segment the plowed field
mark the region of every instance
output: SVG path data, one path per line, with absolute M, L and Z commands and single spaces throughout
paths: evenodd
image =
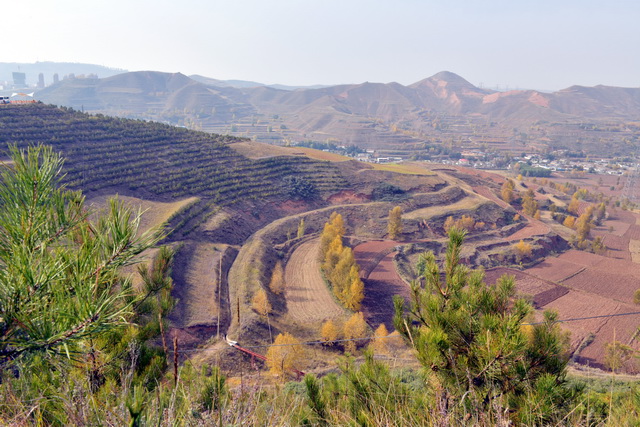
M 410 291 L 409 287 L 399 276 L 396 271 L 393 261 L 394 253 L 389 253 L 383 258 L 371 272 L 367 278 L 363 280 L 365 284 L 365 297 L 363 303 L 363 313 L 368 324 L 373 328 L 377 327 L 380 323 L 384 323 L 389 330 L 393 330 L 393 318 L 394 312 L 393 295 L 402 295 L 408 302 L 410 295 Z
M 362 243 L 354 248 L 354 253 L 356 261 L 360 268 L 362 278 L 367 278 L 374 269 L 382 260 L 397 244 L 399 243 L 391 240 L 380 241 L 374 240 Z
M 605 345 L 614 340 L 614 333 L 616 340 L 627 344 L 640 323 L 640 315 L 628 315 L 630 316 L 610 317 L 563 322 L 562 327 L 571 332 L 571 343 L 574 351 L 588 334 L 594 334 L 595 338 L 592 343 L 582 350 L 578 359 L 579 363 L 588 364 L 595 367 L 604 368 Z M 568 319 L 635 312 L 640 311 L 636 306 L 617 302 L 611 299 L 576 290 L 572 290 L 566 295 L 545 306 L 544 309 L 552 309 L 557 311 L 560 319 Z M 634 371 L 633 367 L 627 367 Z
M 527 269 L 527 272 L 535 276 L 557 283 L 576 273 L 585 267 L 582 265 L 555 257 L 557 258 L 548 258 L 531 268 Z
M 630 304 L 633 303 L 633 295 L 635 291 L 640 288 L 640 278 L 628 275 L 618 274 L 593 268 L 588 268 L 561 283 L 572 288 L 584 291 L 625 302 Z
M 515 241 L 527 238 L 538 235 L 544 235 L 550 232 L 550 228 L 542 222 L 531 219 L 529 219 L 529 223 L 524 227 L 506 238 L 506 240 L 511 241 Z
M 515 276 L 516 287 L 518 294 L 531 297 L 535 308 L 541 307 L 568 293 L 569 290 L 552 282 L 538 278 L 524 272 L 509 268 L 499 267 L 488 270 L 485 275 L 485 280 L 487 284 L 493 284 L 497 282 L 499 278 L 505 275 Z
M 345 312 L 335 301 L 321 275 L 319 263 L 317 259 L 319 239 L 313 239 L 302 244 L 293 252 L 285 268 L 285 294 L 289 316 L 301 322 L 318 322 L 342 316 Z

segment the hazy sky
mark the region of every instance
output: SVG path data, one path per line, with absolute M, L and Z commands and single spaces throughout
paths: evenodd
M 0 43 L 0 62 L 66 61 L 91 63 L 132 70 L 152 70 L 198 74 L 220 79 L 238 79 L 295 85 L 382 82 L 413 83 L 443 70 L 455 72 L 476 85 L 555 90 L 575 84 L 640 87 L 640 2 L 635 0 L 267 0 L 12 0 L 1 5 L 3 34 Z

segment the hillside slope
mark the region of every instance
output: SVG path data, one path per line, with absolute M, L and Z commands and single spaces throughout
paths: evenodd
M 396 83 L 364 83 L 292 90 L 283 90 L 249 82 L 233 87 L 229 83 L 203 77 L 153 72 L 126 73 L 104 79 L 69 79 L 37 92 L 37 98 L 45 102 L 124 117 L 150 119 L 213 132 L 251 136 L 262 142 L 279 143 L 294 140 L 324 141 L 331 139 L 365 148 L 415 150 L 425 141 L 444 142 L 454 140 L 467 147 L 475 147 L 483 143 L 510 144 L 515 132 L 528 134 L 526 140 L 536 147 L 547 146 L 553 149 L 560 147 L 575 148 L 577 135 L 592 150 L 597 151 L 602 143 L 613 145 L 617 149 L 628 151 L 627 140 L 636 138 L 630 128 L 640 115 L 640 89 L 599 86 L 593 88 L 577 86 L 552 93 L 524 90 L 501 92 L 477 87 L 456 74 L 445 71 L 407 86 Z M 616 131 L 602 133 L 603 128 Z

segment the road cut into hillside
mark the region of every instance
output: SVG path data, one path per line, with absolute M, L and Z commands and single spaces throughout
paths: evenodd
M 289 315 L 296 320 L 303 322 L 317 322 L 344 316 L 344 310 L 338 305 L 324 281 L 320 272 L 320 265 L 318 261 L 318 239 L 312 239 L 298 246 L 291 256 L 285 268 L 285 296 Z

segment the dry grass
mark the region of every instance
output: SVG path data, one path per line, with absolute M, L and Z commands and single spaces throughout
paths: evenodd
M 228 145 L 238 153 L 248 158 L 255 159 L 278 156 L 292 156 L 297 154 L 289 148 L 280 146 L 263 143 L 246 141 L 248 142 L 239 142 Z M 301 152 L 296 155 L 304 155 Z
M 640 263 L 640 240 L 630 240 L 629 245 L 629 250 L 631 253 L 632 261 L 635 263 Z
M 464 211 L 478 207 L 484 200 L 479 197 L 469 193 L 466 197 L 452 204 L 432 206 L 425 208 L 412 211 L 403 214 L 403 219 L 417 219 L 428 218 L 439 215 L 446 214 L 454 214 L 458 211 Z
M 397 173 L 413 175 L 434 176 L 435 173 L 419 165 L 410 163 L 408 164 L 371 164 L 375 170 L 380 170 L 393 172 Z
M 279 146 L 256 142 L 238 142 L 230 145 L 235 151 L 248 158 L 255 159 L 278 156 L 305 156 L 313 159 L 334 162 L 340 162 L 352 160 L 348 157 L 337 154 L 305 147 L 287 147 Z
M 179 321 L 181 327 L 188 327 L 194 325 L 214 324 L 219 311 L 217 296 L 219 282 L 218 278 L 219 274 L 220 257 L 224 254 L 225 245 L 198 242 L 193 244 L 187 259 L 182 260 L 184 264 L 173 268 L 182 270 L 181 275 L 183 279 L 176 290 L 182 311 Z
M 334 153 L 326 152 L 310 148 L 302 147 L 291 147 L 288 149 L 292 150 L 293 154 L 299 153 L 303 153 L 308 157 L 313 159 L 334 162 L 341 162 L 351 160 L 351 158 Z
M 139 210 L 143 212 L 138 233 L 138 235 L 154 227 L 160 226 L 168 221 L 176 212 L 190 204 L 200 200 L 196 197 L 193 197 L 169 203 L 151 201 L 133 197 L 116 195 L 106 195 L 93 198 L 87 201 L 87 205 L 96 210 L 101 210 L 106 209 L 108 200 L 116 196 L 128 206 L 135 210 Z M 137 264 L 124 267 L 120 270 L 122 275 L 130 277 L 134 287 L 138 287 L 143 283 L 137 271 Z M 151 248 L 141 254 L 138 259 L 142 263 L 149 263 L 155 256 L 157 252 L 157 248 Z
M 190 204 L 194 203 L 199 200 L 196 196 L 168 203 L 152 201 L 133 197 L 118 195 L 106 195 L 93 198 L 87 201 L 87 204 L 99 210 L 103 209 L 107 207 L 107 201 L 111 198 L 116 196 L 128 206 L 136 210 L 140 209 L 143 213 L 140 225 L 139 232 L 141 233 L 150 229 L 161 225 L 169 220 L 173 214 Z

